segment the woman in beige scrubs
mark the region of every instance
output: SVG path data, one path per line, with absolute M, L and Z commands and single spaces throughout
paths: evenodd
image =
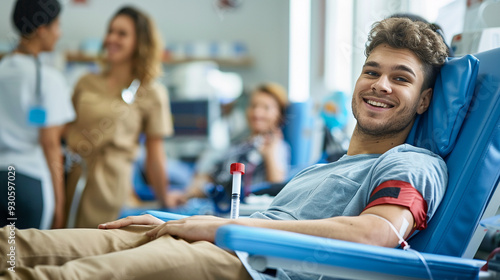
M 67 201 L 71 202 L 78 181 L 86 183 L 76 213 L 73 226 L 71 221 L 69 226 L 82 227 L 96 227 L 101 223 L 118 218 L 120 210 L 127 200 L 131 191 L 131 174 L 132 164 L 138 153 L 140 133 L 145 135 L 146 158 L 146 174 L 149 184 L 153 186 L 161 206 L 168 207 L 176 205 L 177 194 L 167 193 L 168 180 L 165 171 L 166 158 L 163 146 L 163 138 L 173 133 L 168 94 L 165 87 L 155 80 L 161 73 L 161 59 L 162 45 L 153 22 L 147 15 L 132 7 L 123 7 L 112 18 L 103 44 L 105 64 L 104 71 L 99 74 L 89 74 L 80 79 L 74 90 L 73 102 L 78 118 L 67 127 L 67 143 L 69 150 L 81 157 L 83 163 L 69 171 L 67 187 L 69 197 Z

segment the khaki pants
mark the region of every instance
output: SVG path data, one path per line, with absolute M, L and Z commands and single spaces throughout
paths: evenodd
M 189 243 L 181 239 L 176 239 L 170 236 L 164 236 L 152 241 L 144 234 L 152 226 L 131 226 L 116 230 L 78 229 L 47 230 L 43 231 L 33 229 L 23 230 L 15 230 L 15 272 L 10 271 L 9 256 L 12 244 L 8 243 L 9 237 L 13 238 L 9 227 L 0 228 L 0 279 L 65 279 L 118 279 L 122 280 L 143 279 L 251 279 L 244 267 L 237 257 L 209 242 L 201 241 Z

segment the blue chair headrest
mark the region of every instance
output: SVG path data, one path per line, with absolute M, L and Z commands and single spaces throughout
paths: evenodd
M 412 145 L 428 149 L 444 158 L 448 155 L 455 145 L 455 141 L 469 107 L 474 91 L 479 65 L 479 60 L 475 57 L 471 55 L 467 55 L 460 58 L 448 58 L 446 62 L 441 69 L 440 73 L 437 78 L 433 93 L 433 97 L 427 112 L 418 116 L 407 138 L 406 142 Z

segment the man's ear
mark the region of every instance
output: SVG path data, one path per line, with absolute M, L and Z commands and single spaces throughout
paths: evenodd
M 428 88 L 421 93 L 418 107 L 417 108 L 417 114 L 423 114 L 428 108 L 432 99 L 433 91 L 433 89 L 432 88 Z

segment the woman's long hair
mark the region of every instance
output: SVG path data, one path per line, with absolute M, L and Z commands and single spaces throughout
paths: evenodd
M 156 27 L 152 19 L 142 11 L 130 6 L 125 6 L 118 11 L 113 17 L 110 22 L 118 16 L 123 15 L 130 17 L 134 21 L 136 40 L 136 48 L 134 52 L 132 60 L 133 68 L 133 76 L 138 78 L 143 84 L 149 83 L 157 78 L 162 72 L 162 61 L 163 43 Z

